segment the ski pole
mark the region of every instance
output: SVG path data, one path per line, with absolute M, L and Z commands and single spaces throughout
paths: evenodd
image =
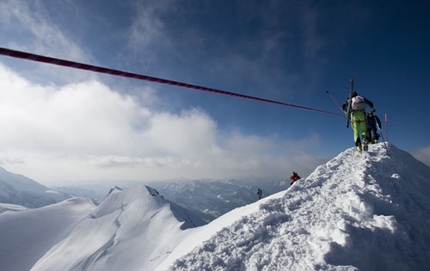
M 346 128 L 349 128 L 349 125 L 351 121 L 351 115 L 350 117 L 351 112 L 352 98 L 352 93 L 353 93 L 355 77 L 352 77 L 350 81 L 350 88 L 348 102 L 348 108 L 346 116 L 347 119 Z
M 339 103 L 337 101 L 331 93 L 327 90 L 326 92 L 338 107 L 343 113 L 343 110 Z
M 385 117 L 384 115 L 385 121 L 385 128 L 387 129 L 385 129 L 387 140 L 388 141 L 389 140 L 388 133 L 388 116 L 385 112 Z
M 373 116 L 375 120 L 376 125 L 378 129 L 379 133 L 381 136 L 383 140 L 385 149 L 386 149 L 388 155 L 390 156 L 389 150 L 388 149 L 388 145 L 387 147 L 385 139 L 384 137 L 380 126 L 378 122 L 375 113 L 374 116 Z

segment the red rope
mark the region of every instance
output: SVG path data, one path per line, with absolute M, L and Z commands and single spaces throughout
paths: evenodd
M 190 84 L 144 75 L 133 73 L 97 66 L 81 63 L 60 59 L 18 51 L 0 47 L 0 54 L 12 57 L 30 60 L 39 62 L 85 70 L 113 75 L 159 83 L 203 91 L 211 92 L 219 94 L 232 96 L 236 97 L 264 102 L 286 106 L 323 113 L 340 116 L 339 114 L 317 109 L 286 103 L 268 99 L 262 98 L 236 93 Z

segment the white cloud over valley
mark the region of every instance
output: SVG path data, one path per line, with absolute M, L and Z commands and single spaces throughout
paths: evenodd
M 93 80 L 60 86 L 35 84 L 3 65 L 0 65 L 0 125 L 3 129 L 0 138 L 2 145 L 0 152 L 0 159 L 4 167 L 27 175 L 40 181 L 102 179 L 116 179 L 149 180 L 181 177 L 194 178 L 224 178 L 251 175 L 259 176 L 288 174 L 286 166 L 293 163 L 287 149 L 284 156 L 279 156 L 279 146 L 291 146 L 295 144 L 273 136 L 245 135 L 238 130 L 230 131 L 222 131 L 214 119 L 201 109 L 190 108 L 178 113 L 154 110 L 139 103 L 139 97 L 122 94 L 99 81 Z M 153 96 L 156 92 L 143 89 L 143 96 Z M 315 165 L 317 158 L 308 157 L 306 164 Z

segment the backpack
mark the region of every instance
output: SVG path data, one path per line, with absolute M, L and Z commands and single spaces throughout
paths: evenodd
M 358 95 L 354 97 L 353 97 L 351 101 L 351 109 L 354 110 L 364 110 L 366 108 L 366 104 L 367 105 L 365 100 L 364 97 Z

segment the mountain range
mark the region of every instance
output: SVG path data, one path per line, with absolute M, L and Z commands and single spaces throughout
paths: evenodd
M 215 180 L 205 179 L 197 180 L 181 179 L 150 182 L 124 181 L 119 180 L 82 183 L 73 185 L 52 187 L 52 188 L 64 194 L 73 195 L 79 197 L 87 197 L 98 203 L 102 201 L 106 196 L 110 188 L 116 186 L 124 189 L 133 187 L 140 184 L 149 186 L 154 188 L 170 200 L 188 209 L 193 211 L 206 220 L 211 221 L 225 213 L 235 208 L 252 203 L 258 200 L 257 189 L 260 188 L 263 190 L 263 197 L 265 197 L 284 190 L 290 186 L 290 181 L 285 178 L 267 177 L 265 178 L 256 178 Z
M 0 167 L 0 203 L 6 203 L 24 206 L 30 208 L 36 208 L 63 201 L 71 196 L 68 195 L 49 188 L 41 184 L 22 175 L 9 172 Z

